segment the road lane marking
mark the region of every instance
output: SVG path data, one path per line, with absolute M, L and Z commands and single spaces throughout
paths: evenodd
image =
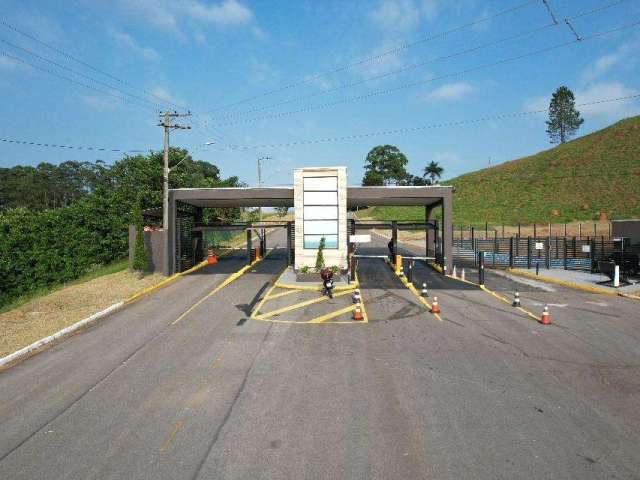
M 179 429 L 184 425 L 184 421 L 177 421 L 174 425 L 174 426 L 168 437 L 160 448 L 160 453 L 165 453 L 171 445 Z
M 353 311 L 356 309 L 356 305 L 350 305 L 346 307 L 333 312 L 328 313 L 312 319 L 304 323 L 315 324 L 322 323 L 345 314 Z
M 512 305 L 512 302 L 506 298 L 487 288 L 483 284 L 479 287 L 484 291 L 495 297 L 508 305 Z M 539 318 L 534 314 L 528 310 L 522 307 L 513 307 L 516 309 L 530 317 L 537 322 L 539 322 Z
M 286 290 L 286 291 L 271 295 L 268 295 L 266 298 L 268 301 L 295 293 L 302 291 L 303 290 Z
M 327 296 L 323 296 L 308 300 L 284 307 L 264 313 L 259 315 L 262 319 L 266 319 L 277 315 L 308 306 L 314 304 L 322 302 L 331 299 Z M 351 291 L 344 291 L 333 294 L 333 298 L 351 294 Z
M 194 304 L 179 316 L 176 320 L 171 323 L 171 325 L 175 325 L 186 317 L 190 313 L 196 308 L 200 305 L 206 300 L 211 297 L 224 288 L 239 278 L 250 269 L 269 255 L 273 250 L 270 250 L 265 256 L 255 261 L 248 265 L 246 265 L 238 271 L 230 275 L 219 285 L 212 291 Z

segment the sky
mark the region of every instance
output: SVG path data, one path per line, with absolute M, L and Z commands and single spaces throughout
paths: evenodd
M 120 150 L 115 152 L 38 147 L 0 141 L 0 166 L 103 160 L 110 164 L 123 156 L 122 151 L 162 149 L 162 129 L 157 126 L 159 109 L 189 110 L 193 116 L 179 119 L 193 128 L 171 132 L 171 145 L 190 149 L 195 158 L 217 164 L 225 177 L 235 175 L 251 186 L 257 184 L 257 159 L 264 156 L 264 185 L 289 185 L 295 167 L 347 165 L 350 185 L 360 184 L 367 151 L 379 144 L 395 144 L 409 159 L 408 171 L 417 175 L 432 159 L 444 166 L 444 179 L 550 148 L 543 114 L 526 113 L 547 108 L 551 94 L 561 84 L 573 89 L 578 104 L 639 94 L 640 17 L 640 0 L 548 0 L 549 12 L 542 1 L 444 0 L 263 1 L 237 0 L 72 0 L 66 1 L 0 0 L 0 135 L 1 139 Z M 640 100 L 636 99 L 579 106 L 585 121 L 578 135 L 595 131 L 625 117 L 640 114 Z M 624 27 L 607 35 L 595 35 Z

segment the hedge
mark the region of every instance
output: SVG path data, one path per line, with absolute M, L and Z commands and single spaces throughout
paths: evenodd
M 106 264 L 126 256 L 128 249 L 128 213 L 116 202 L 104 197 L 89 195 L 67 207 L 39 212 L 31 212 L 22 208 L 10 210 L 0 213 L 0 306 L 31 292 L 76 279 L 96 266 Z

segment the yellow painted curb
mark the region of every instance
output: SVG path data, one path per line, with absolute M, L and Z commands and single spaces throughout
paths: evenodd
M 574 289 L 588 292 L 608 295 L 613 296 L 619 296 L 618 292 L 608 290 L 596 287 L 592 287 L 575 283 L 538 275 L 531 273 L 513 269 L 507 269 L 507 272 L 517 276 L 520 276 L 545 282 L 559 285 Z
M 276 282 L 275 287 L 283 289 L 302 291 L 323 291 L 323 286 L 309 285 L 310 286 L 303 285 L 287 284 Z M 359 283 L 357 280 L 353 283 L 348 285 L 340 285 L 335 287 L 334 291 L 338 292 L 345 291 L 350 291 L 354 290 L 359 287 Z
M 181 277 L 207 266 L 208 262 L 206 260 L 185 271 L 177 273 L 163 280 L 156 284 L 141 290 L 124 300 L 124 304 L 127 305 L 132 303 L 174 282 Z M 232 253 L 233 249 L 229 249 L 217 255 L 220 258 L 228 255 Z
M 432 313 L 431 310 L 432 306 L 420 295 L 413 284 L 408 281 L 405 276 L 400 276 L 398 272 L 394 268 L 390 261 L 388 264 L 391 268 L 393 272 L 399 279 L 404 286 L 418 298 L 418 299 L 427 309 L 433 315 L 440 321 L 442 321 L 440 314 L 436 313 Z
M 484 291 L 490 294 L 496 298 L 509 305 L 513 303 L 506 298 L 487 288 L 483 285 L 480 285 L 480 288 Z M 538 323 L 539 319 L 536 315 L 522 307 L 514 307 L 518 310 L 530 317 Z
M 266 319 L 279 314 L 294 310 L 325 301 L 331 299 L 327 296 L 323 296 L 321 297 L 315 298 L 296 303 L 291 305 L 257 315 L 263 319 Z M 350 291 L 344 291 L 334 295 L 334 298 L 350 294 Z
M 174 321 L 170 325 L 175 325 L 183 319 L 192 311 L 196 308 L 207 299 L 214 295 L 221 290 L 239 278 L 250 269 L 270 255 L 273 250 L 269 250 L 265 255 L 265 256 L 252 262 L 252 263 L 243 267 L 238 271 L 228 276 L 221 284 L 216 287 L 208 294 L 194 304 L 182 314 Z
M 271 295 L 267 296 L 266 299 L 269 300 L 274 300 L 274 299 L 289 295 L 297 292 L 297 290 L 286 290 L 286 291 Z

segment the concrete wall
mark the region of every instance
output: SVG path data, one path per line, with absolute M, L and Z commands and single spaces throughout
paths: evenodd
M 630 239 L 631 245 L 640 244 L 640 219 L 633 219 L 629 220 L 616 220 L 611 222 L 612 234 L 613 237 L 625 237 Z
M 151 271 L 156 272 L 163 272 L 164 250 L 164 231 L 151 231 L 149 232 L 144 232 L 145 240 L 145 245 Z M 131 225 L 129 227 L 129 267 L 131 268 L 133 264 L 134 255 L 137 232 L 135 226 Z
M 295 222 L 295 268 L 299 269 L 305 266 L 314 268 L 318 249 L 305 249 L 303 236 L 304 230 L 304 216 L 303 181 L 304 177 L 337 176 L 338 196 L 338 249 L 324 249 L 325 266 L 331 266 L 336 265 L 343 269 L 347 269 L 347 174 L 346 167 L 320 167 L 316 168 L 294 169 L 294 200 Z

